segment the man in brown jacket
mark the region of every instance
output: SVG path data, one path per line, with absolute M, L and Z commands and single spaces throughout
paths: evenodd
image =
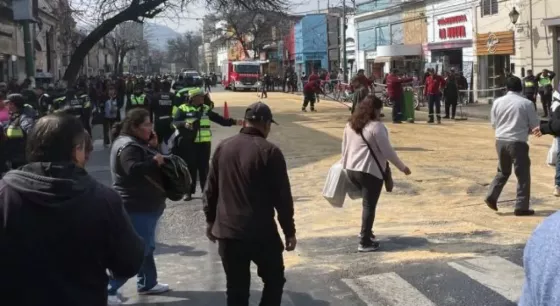
M 216 149 L 211 162 L 207 185 L 204 196 L 204 210 L 207 222 L 206 236 L 213 242 L 217 240 L 219 250 L 227 280 L 227 306 L 248 306 L 250 283 L 250 264 L 252 260 L 258 266 L 258 273 L 265 284 L 260 305 L 269 306 L 280 306 L 285 281 L 282 251 L 293 251 L 296 245 L 293 202 L 285 159 L 280 149 L 266 140 L 272 123 L 276 123 L 273 119 L 270 108 L 261 101 L 251 105 L 246 109 L 245 118 L 247 126 L 237 135 L 222 141 Z M 285 248 L 282 242 L 274 218 L 276 210 L 278 221 L 285 237 Z

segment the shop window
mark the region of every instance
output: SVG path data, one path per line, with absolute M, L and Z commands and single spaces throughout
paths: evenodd
M 493 15 L 498 14 L 498 0 L 481 0 L 481 13 L 482 17 L 490 15 Z

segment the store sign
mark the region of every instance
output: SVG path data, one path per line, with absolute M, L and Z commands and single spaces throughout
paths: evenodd
M 432 32 L 436 35 L 430 41 L 440 42 L 444 41 L 460 39 L 470 39 L 471 37 L 470 33 L 468 32 L 472 27 L 469 20 L 467 16 L 469 14 L 463 14 L 466 13 L 462 11 L 460 15 L 448 15 L 437 17 L 437 21 L 432 24 L 435 28 L 435 32 Z
M 457 16 L 453 16 L 441 18 L 437 20 L 437 23 L 440 28 L 439 31 L 439 36 L 440 40 L 455 39 L 463 39 L 467 37 L 467 29 L 464 23 L 467 23 L 468 20 L 466 15 L 459 15 Z
M 502 32 L 493 32 L 481 34 L 477 34 L 476 41 L 476 55 L 480 56 L 489 55 L 515 55 L 515 35 L 513 31 L 504 31 Z

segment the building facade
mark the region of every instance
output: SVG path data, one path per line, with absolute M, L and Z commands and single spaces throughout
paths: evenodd
M 312 14 L 304 16 L 301 20 L 297 22 L 294 28 L 295 46 L 295 69 L 298 74 L 305 72 L 308 76 L 313 70 L 317 71 L 321 69 L 328 69 L 327 26 L 327 14 Z
M 346 50 L 347 64 L 346 70 L 348 73 L 348 81 L 355 75 L 357 71 L 356 52 L 356 29 L 355 24 L 354 15 L 348 15 L 347 18 L 346 39 L 345 44 L 341 45 L 341 53 L 344 52 L 343 48 L 347 49 Z M 343 59 L 341 54 L 341 61 L 340 68 L 343 69 Z M 344 28 L 344 20 L 340 19 L 341 24 L 341 28 Z
M 408 72 L 418 70 L 423 64 L 421 43 L 405 43 L 405 29 L 410 29 L 408 22 L 415 22 L 420 19 L 425 17 L 408 8 L 413 7 L 417 7 L 420 1 L 386 0 L 361 3 L 358 7 L 355 19 L 357 31 L 358 61 L 358 68 L 366 70 L 366 74 L 377 78 L 381 78 L 393 68 L 399 68 L 404 72 Z M 407 10 L 412 14 L 418 14 L 418 17 L 405 17 Z M 422 30 L 415 34 L 421 36 Z

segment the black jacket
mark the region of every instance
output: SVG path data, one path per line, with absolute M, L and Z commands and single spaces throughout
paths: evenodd
M 267 141 L 259 131 L 253 128 L 243 128 L 239 134 L 221 142 L 215 151 L 211 162 L 206 191 L 204 195 L 204 210 L 207 222 L 213 224 L 213 233 L 217 238 L 226 239 L 255 240 L 263 239 L 268 241 L 280 237 L 274 220 L 275 210 L 278 214 L 278 221 L 286 237 L 295 236 L 294 211 L 293 202 L 285 159 L 280 149 L 273 144 Z
M 8 172 L 0 182 L 0 270 L 3 276 L 0 280 L 0 305 L 47 306 L 53 305 L 66 306 L 103 306 L 107 304 L 108 269 L 116 276 L 127 278 L 135 275 L 143 262 L 144 244 L 135 232 L 123 208 L 122 201 L 116 192 L 96 181 L 82 169 L 72 164 L 33 163 L 25 166 L 21 169 Z
M 551 116 L 549 120 L 541 123 L 540 125 L 540 129 L 543 134 L 550 134 L 556 136 L 560 136 L 560 100 L 555 99 L 554 97 L 552 102 L 551 109 Z
M 122 146 L 125 135 L 121 135 L 113 143 L 111 150 L 111 167 L 113 182 L 113 188 L 119 193 L 128 212 L 157 212 L 162 211 L 165 207 L 166 196 L 165 191 L 160 189 L 163 185 L 161 169 L 153 158 L 156 152 L 153 150 L 148 149 L 147 143 L 133 137 L 131 138 L 139 145 L 129 145 L 123 148 L 119 156 L 117 153 Z

